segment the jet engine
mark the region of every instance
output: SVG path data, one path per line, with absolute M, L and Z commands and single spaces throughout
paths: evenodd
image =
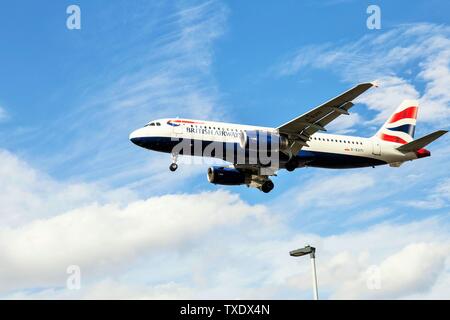
M 268 151 L 275 152 L 284 151 L 289 148 L 289 142 L 287 138 L 278 134 L 260 130 L 250 130 L 241 132 L 240 137 L 240 144 L 241 148 L 248 150 L 255 151 Z
M 210 183 L 224 185 L 240 185 L 249 183 L 250 177 L 244 173 L 236 169 L 227 167 L 222 167 L 215 166 L 208 168 L 207 178 Z
M 241 185 L 246 184 L 247 186 L 257 188 L 265 193 L 270 192 L 274 187 L 273 182 L 265 176 L 261 176 L 248 174 L 244 173 L 238 169 L 227 167 L 211 166 L 213 167 L 208 168 L 207 178 L 210 183 L 222 185 Z

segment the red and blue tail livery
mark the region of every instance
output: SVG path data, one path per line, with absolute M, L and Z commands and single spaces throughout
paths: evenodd
M 417 100 L 404 100 L 388 120 L 381 128 L 378 132 L 377 135 L 381 140 L 391 142 L 403 144 L 410 142 L 414 139 L 414 134 L 415 130 L 419 104 Z

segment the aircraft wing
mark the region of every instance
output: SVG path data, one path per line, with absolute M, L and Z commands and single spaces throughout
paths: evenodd
M 290 149 L 292 154 L 296 154 L 304 146 L 308 146 L 307 143 L 311 135 L 318 131 L 326 131 L 325 126 L 327 125 L 341 115 L 349 115 L 348 110 L 354 105 L 351 101 L 372 87 L 377 85 L 374 83 L 361 83 L 338 96 L 330 100 L 302 115 L 284 124 L 277 128 L 280 133 L 287 135 L 292 142 Z

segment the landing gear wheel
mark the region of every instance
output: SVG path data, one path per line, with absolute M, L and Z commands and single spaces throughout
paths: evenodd
M 270 180 L 268 180 L 264 182 L 261 187 L 261 191 L 265 193 L 269 193 L 274 187 L 274 185 L 272 181 Z
M 295 170 L 298 166 L 298 164 L 299 164 L 297 160 L 292 159 L 286 163 L 285 167 L 287 171 L 291 172 Z

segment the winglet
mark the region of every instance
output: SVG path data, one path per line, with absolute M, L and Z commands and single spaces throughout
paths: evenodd
M 380 84 L 379 80 L 373 80 L 375 81 L 371 82 L 372 86 L 373 86 L 377 88 L 381 85 Z

